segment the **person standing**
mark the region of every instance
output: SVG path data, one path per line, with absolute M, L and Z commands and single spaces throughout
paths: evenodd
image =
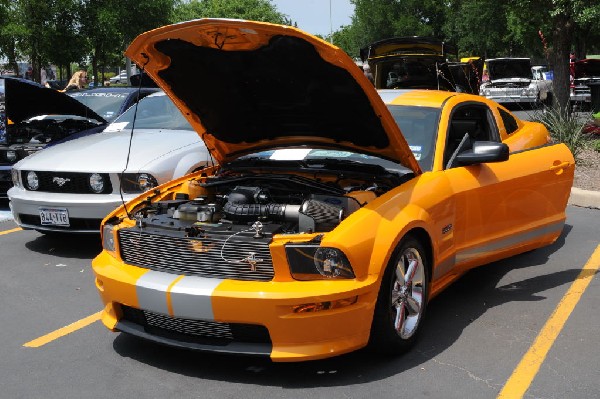
M 78 70 L 80 71 L 75 72 L 69 81 L 67 85 L 63 91 L 67 91 L 78 90 L 85 88 L 87 84 L 87 71 L 83 70 Z

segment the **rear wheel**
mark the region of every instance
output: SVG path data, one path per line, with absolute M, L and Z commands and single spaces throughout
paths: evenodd
M 398 354 L 406 351 L 415 343 L 426 308 L 429 278 L 429 271 L 427 255 L 422 244 L 411 236 L 407 236 L 400 243 L 391 262 L 386 269 L 379 292 L 372 325 L 370 345 L 374 350 L 383 354 Z

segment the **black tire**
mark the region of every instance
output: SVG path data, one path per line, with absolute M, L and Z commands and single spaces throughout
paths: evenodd
M 371 349 L 378 353 L 388 355 L 397 355 L 405 352 L 413 346 L 417 338 L 426 309 L 429 285 L 429 261 L 423 245 L 412 236 L 405 236 L 396 249 L 390 263 L 385 270 L 376 305 L 371 329 L 370 344 Z M 412 259 L 416 262 L 411 278 L 407 278 L 407 272 Z

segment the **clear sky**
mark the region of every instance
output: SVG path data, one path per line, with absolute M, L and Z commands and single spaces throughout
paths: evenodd
M 299 28 L 314 35 L 319 34 L 323 36 L 329 35 L 331 30 L 336 31 L 342 26 L 351 24 L 351 17 L 354 12 L 354 7 L 349 0 L 272 0 L 272 3 L 277 7 L 278 11 L 288 16 L 292 21 L 296 22 Z M 331 6 L 331 17 L 330 14 L 330 4 Z

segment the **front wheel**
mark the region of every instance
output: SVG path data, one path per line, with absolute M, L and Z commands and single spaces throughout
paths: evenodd
M 407 236 L 400 243 L 396 250 L 391 262 L 385 270 L 375 309 L 371 332 L 370 346 L 376 351 L 383 354 L 397 354 L 405 352 L 414 344 L 426 310 L 429 278 L 429 271 L 427 255 L 422 244 L 411 236 Z

